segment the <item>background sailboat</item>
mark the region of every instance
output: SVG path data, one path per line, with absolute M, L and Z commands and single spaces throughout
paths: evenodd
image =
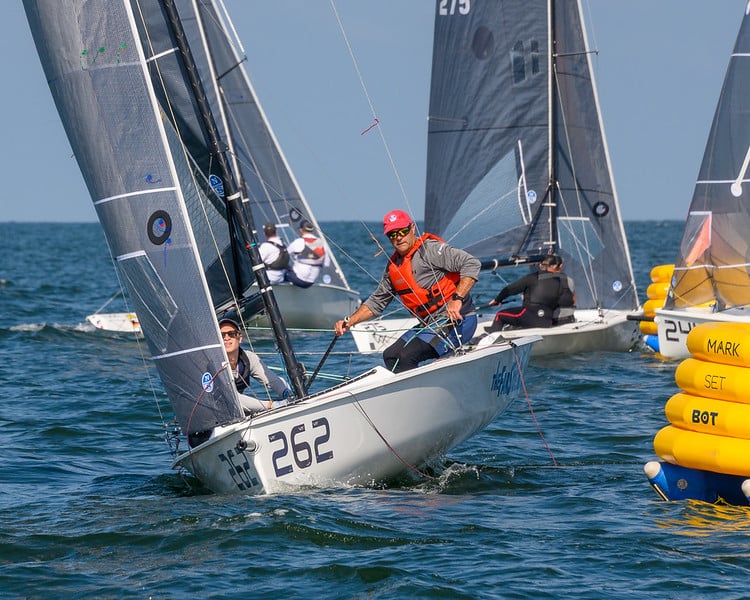
M 609 162 L 580 6 L 576 0 L 497 0 L 453 3 L 437 2 L 429 114 L 425 228 L 482 259 L 485 270 L 536 263 L 549 252 L 563 256 L 565 272 L 575 280 L 577 301 L 576 323 L 550 328 L 501 333 L 510 339 L 532 331 L 545 339 L 534 347 L 534 354 L 602 350 L 629 350 L 638 340 L 638 325 L 625 318 L 640 306 Z M 411 321 L 384 321 L 361 324 L 351 330 L 361 351 L 381 351 Z M 478 331 L 494 317 L 494 310 L 481 321 Z
M 141 330 L 137 315 L 133 312 L 103 312 L 114 300 L 124 297 L 121 291 L 117 291 L 104 302 L 96 312 L 86 316 L 86 320 L 97 329 L 105 331 L 140 334 Z
M 241 167 L 241 185 L 249 200 L 244 205 L 259 228 L 266 222 L 276 223 L 279 236 L 287 245 L 299 235 L 299 223 L 306 219 L 313 223 L 330 259 L 330 265 L 322 267 L 318 280 L 312 287 L 303 289 L 288 283 L 277 285 L 276 296 L 281 311 L 289 328 L 330 328 L 342 314 L 349 314 L 359 305 L 359 295 L 349 285 L 332 249 L 292 173 L 260 104 L 244 67 L 247 58 L 239 50 L 239 40 L 233 40 L 228 27 L 211 2 L 195 2 L 195 11 L 200 11 L 202 17 L 186 19 L 185 35 L 191 47 L 198 72 L 204 81 L 207 101 L 216 116 L 218 132 L 230 145 L 231 160 Z M 205 144 L 200 121 L 194 110 L 186 110 L 192 100 L 180 90 L 181 82 L 165 77 L 160 93 L 164 103 L 172 108 L 166 112 L 179 128 L 194 160 L 192 167 L 202 188 L 213 188 L 214 194 L 207 195 L 216 205 L 207 209 L 212 228 L 196 230 L 197 241 L 203 246 L 204 268 L 218 311 L 246 304 L 252 307 L 246 314 L 248 324 L 269 328 L 270 323 L 257 296 L 257 286 L 235 221 L 222 207 L 222 182 L 215 178 L 201 176 L 215 160 L 215 150 Z M 127 328 L 131 320 L 126 312 L 109 315 L 92 315 L 89 321 Z M 180 66 L 174 57 L 168 71 L 173 72 Z M 153 184 L 157 184 L 158 174 L 151 174 Z M 262 309 L 259 315 L 248 314 L 254 309 Z M 233 136 L 225 135 L 230 126 Z
M 259 255 L 253 221 L 242 186 L 244 167 L 231 154 L 232 121 L 219 122 L 222 93 L 211 103 L 207 91 L 215 82 L 196 66 L 192 51 L 196 38 L 186 33 L 182 23 L 203 32 L 204 19 L 219 16 L 210 0 L 24 0 L 26 13 L 52 95 L 91 195 L 111 251 L 139 318 L 146 344 L 175 413 L 178 429 L 172 437 L 175 468 L 189 470 L 211 489 L 221 493 L 256 493 L 280 491 L 297 486 L 368 485 L 418 470 L 486 426 L 507 408 L 520 389 L 534 337 L 527 337 L 515 344 L 500 344 L 454 356 L 397 375 L 378 366 L 325 391 L 313 394 L 295 353 Z M 216 307 L 221 287 L 208 281 L 221 270 L 242 275 L 237 257 L 205 242 L 215 227 L 224 232 L 227 219 L 241 235 L 297 401 L 280 409 L 245 416 L 218 328 Z M 195 45 L 206 52 L 205 63 L 211 65 L 211 45 Z
M 688 332 L 697 324 L 705 322 L 750 322 L 750 193 L 747 170 L 750 163 L 750 119 L 748 115 L 750 84 L 750 27 L 749 4 L 745 9 L 733 51 L 730 58 L 690 206 L 670 288 L 663 308 L 655 310 L 660 354 L 678 359 L 689 355 L 686 342 Z

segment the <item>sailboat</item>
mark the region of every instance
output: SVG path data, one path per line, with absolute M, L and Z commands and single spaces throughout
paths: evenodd
M 750 123 L 747 94 L 750 90 L 750 63 L 747 58 L 750 51 L 750 3 L 747 4 L 729 62 L 691 202 L 669 291 L 663 308 L 655 310 L 660 354 L 672 358 L 683 358 L 689 355 L 686 343 L 688 332 L 698 324 L 706 322 L 750 323 L 750 191 L 747 174 L 750 163 Z
M 119 290 L 113 294 L 93 313 L 86 316 L 86 321 L 96 329 L 98 330 L 121 333 L 131 333 L 140 334 L 141 330 L 137 315 L 133 312 L 104 312 L 104 309 L 110 305 L 113 301 L 123 296 L 121 290 Z
M 231 159 L 242 165 L 242 184 L 250 200 L 246 205 L 258 227 L 273 222 L 279 236 L 286 246 L 300 236 L 299 227 L 305 219 L 312 224 L 330 260 L 330 264 L 321 266 L 318 278 L 310 288 L 302 288 L 289 283 L 275 284 L 275 296 L 288 327 L 298 329 L 331 329 L 341 315 L 350 314 L 360 303 L 359 294 L 350 287 L 334 251 L 301 190 L 271 128 L 244 67 L 245 58 L 229 40 L 218 20 L 210 17 L 204 21 L 203 32 L 192 32 L 193 20 L 188 20 L 187 35 L 204 35 L 210 38 L 212 59 L 209 63 L 205 52 L 195 53 L 196 65 L 203 78 L 209 75 L 221 82 L 221 92 L 214 86 L 208 86 L 206 92 L 211 106 L 218 106 L 218 93 L 224 94 L 220 108 L 224 121 L 232 124 L 233 137 L 224 137 L 231 145 Z M 241 309 L 249 326 L 268 329 L 271 325 L 267 312 L 262 307 L 251 265 L 242 249 L 244 243 L 231 216 L 215 210 L 209 217 L 215 226 L 224 220 L 225 232 L 214 226 L 211 238 L 204 241 L 213 247 L 214 259 L 205 262 L 207 281 L 219 310 L 235 312 Z M 132 320 L 132 312 L 89 315 L 86 319 L 97 327 L 127 330 Z M 191 117 L 181 123 L 188 146 L 200 138 L 200 123 Z M 212 159 L 212 154 L 193 147 L 194 167 L 204 169 Z M 221 180 L 209 177 L 201 186 L 218 186 L 217 195 L 221 195 Z M 153 173 L 151 183 L 157 186 L 159 174 Z M 224 271 L 225 264 L 231 269 L 228 278 Z M 172 84 L 167 79 L 163 85 L 167 87 Z M 173 118 L 183 119 L 177 112 Z
M 576 0 L 497 0 L 490 2 L 438 2 L 435 20 L 429 114 L 425 214 L 424 229 L 479 257 L 487 270 L 538 264 L 546 254 L 556 253 L 563 258 L 565 273 L 573 277 L 576 287 L 575 322 L 550 328 L 502 331 L 480 342 L 489 344 L 499 336 L 511 340 L 531 333 L 544 337 L 534 348 L 534 355 L 606 350 L 627 351 L 639 342 L 638 324 L 627 317 L 638 315 L 639 303 L 626 238 L 612 177 L 580 5 Z M 409 318 L 372 321 L 351 328 L 357 347 L 362 352 L 381 351 L 417 321 Z M 493 320 L 495 310 L 480 316 L 478 333 Z
M 505 410 L 518 393 L 535 337 L 452 355 L 398 375 L 378 365 L 329 389 L 315 392 L 298 359 L 258 251 L 257 229 L 247 188 L 250 176 L 233 151 L 236 126 L 226 105 L 233 89 L 225 89 L 226 72 L 216 68 L 216 56 L 229 44 L 227 18 L 212 0 L 24 0 L 25 10 L 51 92 L 130 299 L 139 316 L 144 339 L 175 414 L 178 429 L 173 437 L 173 468 L 188 471 L 215 493 L 271 494 L 304 486 L 373 485 L 420 470 L 486 426 Z M 217 297 L 220 287 L 208 283 L 222 265 L 228 280 L 241 260 L 230 252 L 217 252 L 211 241 L 214 230 L 223 231 L 228 220 L 240 235 L 296 399 L 292 404 L 250 415 L 243 411 L 218 326 Z
M 697 500 L 714 503 L 720 502 L 746 506 L 750 503 L 750 467 L 747 458 L 750 451 L 750 409 L 748 395 L 750 367 L 750 208 L 747 172 L 750 161 L 750 119 L 748 115 L 750 80 L 750 5 L 749 1 L 745 7 L 736 41 L 729 61 L 687 218 L 678 256 L 664 308 L 655 310 L 660 354 L 672 358 L 685 358 L 676 369 L 675 380 L 680 390 L 667 401 L 664 410 L 669 422 L 654 437 L 654 450 L 659 459 L 646 463 L 644 471 L 652 487 L 663 500 Z

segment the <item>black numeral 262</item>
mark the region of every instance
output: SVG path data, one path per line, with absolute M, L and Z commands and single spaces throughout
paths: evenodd
M 281 441 L 281 447 L 273 452 L 272 458 L 276 476 L 278 477 L 292 473 L 294 469 L 292 462 L 288 457 L 290 453 L 298 469 L 304 469 L 309 467 L 314 463 L 320 463 L 333 458 L 333 450 L 323 451 L 322 446 L 330 440 L 330 427 L 327 419 L 321 418 L 312 421 L 312 430 L 322 429 L 321 433 L 314 438 L 312 447 L 304 438 L 305 424 L 300 424 L 293 426 L 287 440 L 286 432 L 280 431 L 269 434 L 268 438 L 270 443 Z

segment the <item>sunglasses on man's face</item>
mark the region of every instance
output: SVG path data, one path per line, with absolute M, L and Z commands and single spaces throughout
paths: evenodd
M 410 233 L 411 229 L 411 224 L 409 226 L 396 230 L 390 232 L 386 235 L 390 240 L 394 240 L 399 237 L 404 237 Z
M 235 330 L 230 330 L 232 331 L 221 331 L 222 339 L 227 337 L 232 338 L 236 338 L 240 336 L 240 332 Z

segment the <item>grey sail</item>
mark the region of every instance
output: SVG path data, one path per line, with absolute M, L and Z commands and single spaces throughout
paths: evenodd
M 23 3 L 51 92 L 112 252 L 118 264 L 152 356 L 183 432 L 188 435 L 244 418 L 230 373 L 222 366 L 226 356 L 218 332 L 213 302 L 203 270 L 188 206 L 203 195 L 193 176 L 194 169 L 181 143 L 181 133 L 166 116 L 152 86 L 147 66 L 154 56 L 142 43 L 136 23 L 143 13 L 126 1 L 98 0 L 28 0 Z M 160 11 L 154 11 L 149 18 L 156 18 Z
M 309 219 L 325 238 L 282 153 L 260 105 L 244 68 L 245 58 L 240 56 L 228 33 L 228 28 L 211 0 L 181 0 L 175 3 L 201 78 L 222 139 L 229 142 L 235 168 L 248 201 L 244 209 L 251 211 L 253 222 L 260 226 L 267 222 L 277 223 L 279 234 L 288 244 L 298 235 L 297 227 L 302 219 Z M 204 195 L 211 200 L 214 207 L 208 216 L 213 226 L 196 230 L 196 238 L 204 258 L 204 266 L 217 309 L 230 305 L 256 282 L 243 249 L 244 244 L 231 215 L 224 210 L 221 176 L 213 159 L 214 151 L 206 144 L 199 115 L 182 73 L 179 57 L 170 51 L 173 42 L 168 31 L 156 26 L 160 17 L 159 3 L 141 2 L 144 20 L 141 30 L 144 46 L 151 46 L 153 56 L 160 56 L 158 69 L 151 69 L 154 87 L 166 114 L 183 136 Z M 331 265 L 322 269 L 319 281 L 350 289 L 333 252 L 328 248 Z M 224 232 L 217 226 L 221 218 L 229 223 Z
M 614 308 L 626 310 L 639 306 L 630 258 L 609 164 L 579 3 L 575 0 L 478 0 L 450 3 L 437 0 L 429 116 L 425 227 L 488 262 L 496 260 L 501 264 L 513 264 L 519 258 L 533 262 L 551 251 L 562 255 L 566 271 L 577 282 L 577 308 Z
M 195 228 L 195 237 L 215 306 L 219 308 L 232 304 L 247 291 L 255 281 L 247 254 L 238 249 L 240 235 L 230 213 L 226 210 L 221 178 L 214 150 L 207 141 L 199 111 L 189 87 L 179 55 L 174 49 L 174 41 L 169 29 L 164 26 L 163 7 L 155 0 L 146 0 L 138 3 L 136 24 L 147 55 L 159 57 L 157 61 L 147 61 L 153 87 L 165 117 L 169 119 L 183 141 L 193 175 L 196 189 L 187 195 L 187 206 L 196 223 L 203 221 L 206 226 Z M 198 20 L 195 4 L 190 0 L 181 0 L 175 4 L 182 18 L 188 40 L 199 41 Z M 207 69 L 208 56 L 203 44 L 194 43 L 190 46 L 196 61 Z M 217 93 L 214 86 L 204 86 L 211 107 L 215 110 L 218 105 Z M 220 127 L 223 139 L 228 139 L 226 128 Z
M 298 228 L 302 218 L 311 221 L 324 239 L 325 237 L 295 179 L 266 118 L 244 67 L 245 58 L 239 54 L 228 33 L 229 29 L 211 0 L 200 0 L 194 3 L 199 13 L 194 34 L 189 22 L 183 18 L 192 48 L 197 48 L 196 58 L 200 70 L 214 69 L 210 78 L 205 72 L 202 77 L 205 81 L 213 80 L 220 86 L 224 101 L 220 106 L 225 112 L 225 124 L 231 131 L 232 154 L 235 158 L 249 202 L 247 208 L 251 210 L 253 220 L 259 227 L 268 221 L 277 224 L 280 237 L 288 243 L 298 236 Z M 335 256 L 329 246 L 330 266 L 322 268 L 320 279 L 323 283 L 349 288 L 348 284 Z M 211 52 L 211 65 L 202 52 L 203 48 Z M 190 1 L 185 10 L 192 10 L 194 4 Z
M 695 187 L 665 308 L 685 308 L 709 303 L 718 310 L 750 304 L 750 179 L 747 172 L 750 159 L 750 119 L 748 115 L 750 92 L 750 16 L 745 8 L 740 28 L 728 66 Z

